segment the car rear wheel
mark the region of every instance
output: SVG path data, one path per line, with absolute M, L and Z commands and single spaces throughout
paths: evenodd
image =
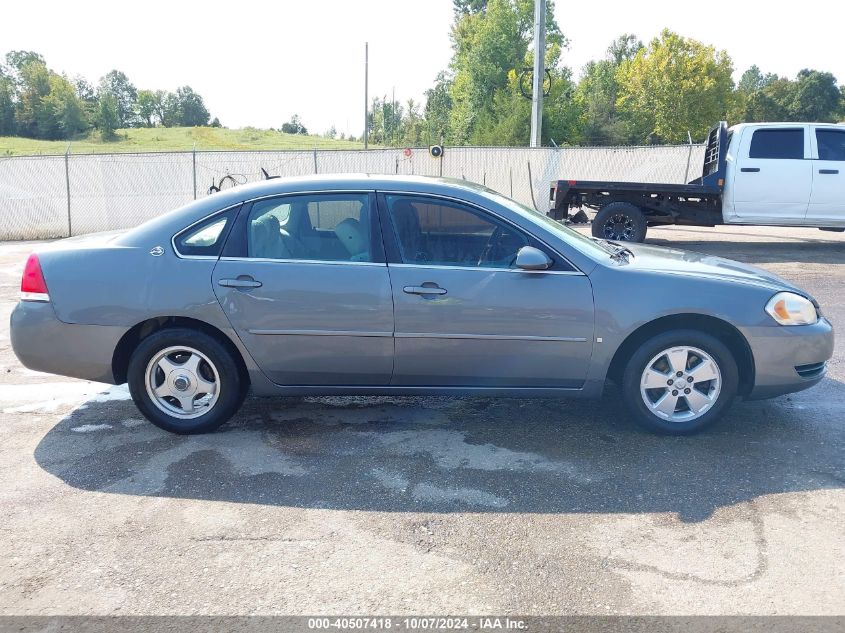
M 601 208 L 593 220 L 591 230 L 594 237 L 615 241 L 644 242 L 647 230 L 647 221 L 641 210 L 633 204 L 625 202 L 612 202 Z
M 687 434 L 699 431 L 717 420 L 731 403 L 737 391 L 738 373 L 736 362 L 728 348 L 718 339 L 702 332 L 690 330 L 676 330 L 656 336 L 643 344 L 632 356 L 625 369 L 623 377 L 623 396 L 627 407 L 636 422 L 651 431 L 668 434 Z
M 200 433 L 214 430 L 231 418 L 241 405 L 245 392 L 244 384 L 236 362 L 231 353 L 214 338 L 202 332 L 181 328 L 160 330 L 140 342 L 130 360 L 128 370 L 128 381 L 131 395 L 142 414 L 155 425 L 170 432 L 182 434 Z

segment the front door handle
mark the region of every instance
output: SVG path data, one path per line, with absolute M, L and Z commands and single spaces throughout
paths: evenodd
M 743 167 L 742 169 L 741 167 L 741 172 L 751 173 L 755 173 L 760 172 L 760 168 L 756 167 Z
M 829 175 L 838 174 L 840 170 L 836 169 L 820 169 L 818 174 L 825 174 Z
M 406 294 L 427 295 L 443 295 L 447 293 L 447 290 L 436 285 L 423 285 L 421 286 L 406 286 L 402 289 Z
M 235 279 L 220 279 L 218 282 L 219 285 L 224 287 L 239 288 L 257 288 L 262 286 L 261 282 L 247 276 L 241 276 Z

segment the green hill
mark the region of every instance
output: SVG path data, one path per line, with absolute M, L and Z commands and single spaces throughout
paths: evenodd
M 0 155 L 25 155 L 64 154 L 70 145 L 70 153 L 150 152 L 155 151 L 190 151 L 196 145 L 197 150 L 280 150 L 327 149 L 362 149 L 363 143 L 313 136 L 287 134 L 271 130 L 261 130 L 253 128 L 233 129 L 205 127 L 186 128 L 134 128 L 118 130 L 114 140 L 104 142 L 96 132 L 71 141 L 48 141 L 17 137 L 0 137 Z

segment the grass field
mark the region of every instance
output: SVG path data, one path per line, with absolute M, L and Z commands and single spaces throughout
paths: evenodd
M 261 130 L 253 128 L 234 129 L 203 127 L 185 128 L 137 128 L 118 130 L 114 140 L 104 142 L 96 132 L 72 141 L 47 141 L 16 137 L 0 137 L 0 155 L 25 155 L 64 154 L 70 144 L 70 153 L 146 152 L 151 151 L 190 151 L 195 145 L 198 150 L 266 150 L 295 149 L 356 149 L 364 147 L 362 143 L 328 139 L 324 137 L 287 134 L 271 130 Z

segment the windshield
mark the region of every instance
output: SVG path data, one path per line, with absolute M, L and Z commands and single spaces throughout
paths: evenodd
M 608 255 L 613 255 L 619 250 L 607 242 L 594 239 L 565 226 L 559 222 L 525 205 L 519 203 L 490 189 L 485 189 L 485 193 L 499 204 L 525 216 L 539 224 L 587 256 L 604 258 Z

